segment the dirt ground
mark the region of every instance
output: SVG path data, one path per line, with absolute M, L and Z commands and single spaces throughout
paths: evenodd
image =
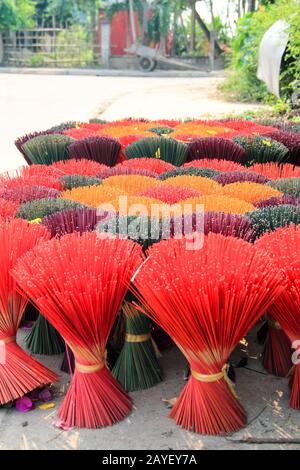
M 57 412 L 70 376 L 60 371 L 62 355 L 49 357 L 37 356 L 38 359 L 61 375 L 60 383 L 55 385 L 54 408 L 47 411 L 37 409 L 24 414 L 12 409 L 0 409 L 0 450 L 9 449 L 47 449 L 128 450 L 195 450 L 218 449 L 272 449 L 276 450 L 291 449 L 300 449 L 300 412 L 290 409 L 288 405 L 289 394 L 288 379 L 277 378 L 266 373 L 261 364 L 259 357 L 261 349 L 255 342 L 255 330 L 249 336 L 249 345 L 236 352 L 232 359 L 238 361 L 242 355 L 250 358 L 246 368 L 236 369 L 236 391 L 248 415 L 248 424 L 246 428 L 226 437 L 216 437 L 202 436 L 179 428 L 172 419 L 168 418 L 168 409 L 162 400 L 172 398 L 178 395 L 186 383 L 183 379 L 185 363 L 183 356 L 175 346 L 164 352 L 160 362 L 164 375 L 164 382 L 148 390 L 131 393 L 134 404 L 133 412 L 123 421 L 111 427 L 96 430 L 78 429 L 64 431 L 53 426 L 57 419 Z M 19 331 L 18 341 L 23 343 L 24 331 Z
M 53 75 L 37 73 L 6 73 L 6 69 L 0 69 L 0 172 L 13 169 L 25 163 L 14 145 L 14 141 L 17 137 L 33 131 L 46 129 L 61 122 L 73 120 L 85 121 L 96 116 L 111 120 L 127 117 L 143 117 L 151 119 L 160 118 L 217 117 L 259 109 L 257 105 L 241 103 L 230 103 L 223 100 L 216 89 L 223 79 L 223 75 L 207 76 L 181 73 L 179 77 L 173 76 L 117 76 L 67 75 Z

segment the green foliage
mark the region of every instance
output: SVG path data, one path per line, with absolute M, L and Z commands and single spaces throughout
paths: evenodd
M 278 0 L 273 4 L 269 4 L 260 8 L 257 12 L 246 14 L 238 23 L 236 36 L 233 41 L 232 45 L 231 68 L 231 74 L 222 87 L 222 89 L 229 98 L 234 98 L 243 101 L 251 101 L 276 102 L 276 98 L 268 93 L 266 86 L 256 77 L 258 61 L 258 55 L 259 45 L 263 36 L 272 24 L 281 19 L 286 20 L 290 25 L 289 31 L 290 37 L 287 53 L 285 58 L 288 62 L 285 69 L 282 74 L 282 92 L 285 99 L 290 96 L 291 88 L 294 81 L 300 79 L 300 61 L 298 60 L 300 53 L 299 18 L 300 16 L 300 2 L 297 0 Z
M 25 66 L 32 67 L 42 67 L 45 63 L 45 57 L 43 53 L 36 53 L 26 58 L 25 62 Z
M 83 26 L 79 25 L 75 25 L 67 30 L 59 32 L 56 39 L 56 46 L 58 51 L 53 59 L 58 58 L 63 66 L 77 66 L 88 66 L 93 64 L 94 59 L 92 43 L 90 40 L 89 34 Z
M 124 1 L 116 3 L 114 3 L 110 5 L 106 8 L 106 14 L 109 19 L 115 14 L 120 11 L 127 10 L 128 12 L 129 4 L 128 0 L 124 0 Z M 143 0 L 133 0 L 133 6 L 134 8 L 138 13 L 141 21 L 142 18 L 143 10 Z
M 16 30 L 24 27 L 28 27 L 32 25 L 32 21 L 31 19 L 35 12 L 35 8 L 34 1 L 30 0 L 0 0 L 0 32 L 7 29 Z

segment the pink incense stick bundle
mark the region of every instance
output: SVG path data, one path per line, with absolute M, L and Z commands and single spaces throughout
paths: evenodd
M 208 158 L 199 159 L 193 160 L 183 165 L 184 168 L 191 168 L 189 167 L 198 168 L 208 168 L 217 170 L 221 172 L 241 171 L 245 171 L 245 167 L 238 163 L 230 160 L 221 159 L 213 158 L 210 159 Z
M 0 221 L 0 263 L 1 267 L 0 274 L 0 405 L 10 402 L 39 387 L 57 380 L 57 375 L 52 372 L 32 358 L 16 344 L 16 336 L 28 299 L 18 292 L 16 280 L 11 276 L 10 271 L 15 265 L 20 256 L 21 256 L 36 245 L 42 245 L 42 241 L 49 239 L 50 235 L 45 228 L 38 225 L 32 225 L 20 219 L 12 219 L 8 221 Z
M 22 288 L 30 297 L 47 320 L 55 326 L 75 355 L 75 372 L 68 391 L 59 411 L 59 417 L 66 426 L 94 428 L 110 425 L 124 418 L 131 409 L 131 399 L 114 378 L 106 367 L 105 352 L 107 341 L 122 302 L 129 287 L 130 281 L 143 259 L 140 246 L 127 239 L 109 238 L 101 238 L 95 231 L 82 234 L 75 233 L 66 235 L 59 239 L 53 239 L 41 247 L 37 247 L 22 257 L 14 271 L 14 276 Z
M 107 169 L 96 175 L 102 179 L 109 178 L 110 176 L 123 175 L 139 175 L 152 177 L 157 178 L 158 174 L 153 171 L 148 170 L 146 169 L 133 167 L 133 168 L 125 166 L 119 164 L 115 166 Z
M 135 293 L 145 306 L 145 312 L 167 332 L 176 343 L 190 363 L 191 375 L 187 384 L 169 415 L 182 427 L 204 434 L 216 435 L 235 431 L 246 425 L 246 414 L 233 389 L 232 383 L 228 377 L 228 359 L 233 350 L 242 338 L 283 291 L 282 277 L 277 270 L 270 268 L 268 259 L 251 244 L 240 239 L 212 233 L 205 237 L 203 249 L 193 249 L 189 239 L 163 241 L 151 247 L 148 258 L 133 280 Z
M 300 227 L 292 225 L 280 228 L 273 232 L 264 234 L 255 244 L 269 260 L 271 269 L 275 269 L 282 271 L 287 284 L 286 288 L 282 293 L 275 301 L 268 310 L 271 315 L 280 325 L 288 337 L 292 348 L 296 350 L 294 354 L 295 358 L 294 365 L 290 371 L 291 379 L 291 387 L 290 406 L 296 409 L 300 409 L 300 364 L 298 359 L 300 351 L 300 344 L 299 340 L 300 336 Z
M 20 204 L 27 202 L 33 201 L 34 200 L 48 198 L 46 199 L 55 198 L 59 198 L 60 192 L 56 189 L 51 188 L 43 186 L 37 186 L 35 185 L 31 186 L 22 186 L 3 190 L 1 197 L 8 200 L 16 202 Z
M 175 169 L 176 167 L 170 163 L 163 160 L 161 160 L 157 158 L 152 158 L 142 157 L 140 158 L 133 158 L 129 160 L 125 160 L 122 164 L 122 166 L 129 168 L 136 168 L 145 169 L 153 172 L 157 174 L 161 174 L 167 171 L 170 171 Z

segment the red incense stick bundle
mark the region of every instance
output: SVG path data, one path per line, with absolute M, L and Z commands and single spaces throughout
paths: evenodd
M 95 428 L 113 424 L 126 416 L 131 408 L 131 399 L 113 377 L 105 365 L 105 351 L 107 340 L 133 275 L 142 261 L 141 247 L 130 240 L 117 238 L 103 239 L 94 232 L 81 235 L 77 233 L 69 234 L 59 239 L 53 239 L 41 247 L 37 247 L 26 254 L 19 262 L 14 272 L 14 276 L 22 288 L 33 300 L 40 311 L 58 330 L 74 353 L 76 363 L 75 372 L 69 389 L 59 411 L 59 417 L 68 426 Z
M 42 241 L 48 239 L 50 235 L 45 228 L 38 225 L 31 225 L 21 219 L 13 219 L 6 222 L 0 220 L 0 263 L 1 267 L 0 274 L 0 405 L 10 402 L 39 387 L 57 380 L 57 376 L 41 364 L 37 362 L 18 346 L 16 342 L 16 334 L 22 318 L 28 299 L 17 291 L 17 283 L 9 272 L 15 265 L 19 257 L 36 245 Z
M 217 170 L 222 172 L 241 171 L 245 171 L 245 167 L 244 167 L 240 164 L 230 160 L 219 159 L 215 158 L 209 159 L 210 158 L 201 159 L 193 160 L 183 165 L 184 168 L 191 168 L 189 167 L 198 168 L 208 168 Z
M 56 178 L 59 178 L 64 175 L 64 173 L 53 165 L 34 164 L 34 165 L 20 167 L 18 171 L 20 176 L 48 176 Z
M 262 253 L 270 259 L 271 268 L 283 271 L 287 287 L 269 308 L 270 313 L 281 326 L 288 337 L 293 348 L 296 349 L 295 356 L 299 356 L 300 320 L 300 227 L 292 225 L 278 229 L 274 232 L 264 234 L 256 243 Z M 290 406 L 296 409 L 300 409 L 300 366 L 299 361 L 295 361 L 291 376 L 291 387 Z
M 58 170 L 64 175 L 72 175 L 91 176 L 95 176 L 109 168 L 105 165 L 95 161 L 82 158 L 83 159 L 76 159 L 64 160 L 53 163 L 50 167 L 51 168 Z
M 24 176 L 20 176 L 16 177 L 12 176 L 8 173 L 0 175 L 0 188 L 2 192 L 5 189 L 11 189 L 18 188 L 26 186 L 42 186 L 54 189 L 60 191 L 64 189 L 62 182 L 57 178 L 52 176 L 44 175 Z
M 0 198 L 0 219 L 3 218 L 3 219 L 12 218 L 14 217 L 18 207 L 18 203 L 10 201 Z
M 149 257 L 133 280 L 137 295 L 146 307 L 145 312 L 163 328 L 177 344 L 191 365 L 191 377 L 170 414 L 182 427 L 201 433 L 213 435 L 235 431 L 246 424 L 246 413 L 236 396 L 228 376 L 228 358 L 237 344 L 283 290 L 281 275 L 274 269 L 270 269 L 269 260 L 251 244 L 240 239 L 210 233 L 205 239 L 203 248 L 191 250 L 187 239 L 163 241 L 149 249 Z
M 268 330 L 263 352 L 262 356 L 264 368 L 271 374 L 280 377 L 286 377 L 291 369 L 292 367 L 292 352 L 291 343 L 281 326 L 271 315 L 268 315 Z

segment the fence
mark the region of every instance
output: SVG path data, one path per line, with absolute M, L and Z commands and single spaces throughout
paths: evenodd
M 100 46 L 95 41 L 96 34 L 90 32 L 86 32 L 79 27 L 70 29 L 52 28 L 25 29 L 21 31 L 14 32 L 10 31 L 2 34 L 2 47 L 3 63 L 7 65 L 26 66 L 51 66 L 55 67 L 86 66 L 90 66 L 94 64 L 99 64 L 100 58 Z

